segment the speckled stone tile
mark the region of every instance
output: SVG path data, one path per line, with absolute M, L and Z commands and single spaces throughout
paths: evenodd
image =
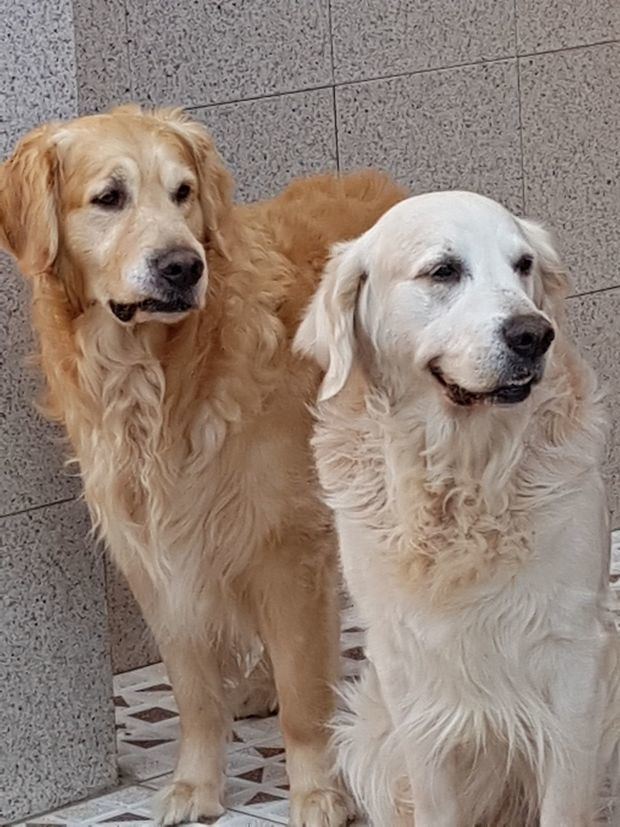
M 121 787 L 108 793 L 29 820 L 28 825 L 51 824 L 84 827 L 88 824 L 133 824 L 154 825 L 150 818 L 152 796 L 170 783 L 177 754 L 180 731 L 177 705 L 163 664 L 159 663 L 113 677 L 119 766 L 121 770 Z M 228 810 L 216 823 L 234 827 L 258 827 L 262 825 L 288 823 L 288 803 L 289 787 L 282 736 L 276 715 L 265 718 L 251 718 L 235 721 L 227 752 L 225 800 Z M 341 621 L 341 643 L 343 674 L 351 678 L 358 674 L 363 660 L 363 634 L 348 603 L 343 610 Z
M 114 691 L 119 761 L 123 770 L 121 787 L 112 792 L 25 822 L 30 827 L 46 824 L 63 824 L 67 827 L 84 827 L 91 824 L 154 825 L 150 818 L 152 797 L 171 782 L 179 735 L 177 708 L 163 664 L 156 664 L 114 677 Z M 235 722 L 227 756 L 225 796 L 227 811 L 216 823 L 234 827 L 261 827 L 267 825 L 288 823 L 288 798 L 289 792 L 284 745 L 276 716 L 261 719 L 251 718 Z M 364 663 L 364 633 L 344 592 L 341 615 L 341 633 L 342 671 L 345 679 L 354 680 Z M 353 823 L 356 827 L 369 827 L 367 820 L 358 817 Z M 612 563 L 612 583 L 620 565 L 620 557 L 616 565 Z M 614 825 L 613 818 L 596 821 L 602 825 Z M 614 548 L 620 544 L 620 534 L 614 537 Z
M 330 83 L 332 79 L 328 21 L 328 0 L 309 0 L 293 3 L 283 0 L 255 0 L 251 3 L 228 0 L 209 2 L 202 0 L 160 0 L 156 4 L 145 0 L 127 0 L 130 41 L 130 57 L 135 95 L 141 102 L 168 103 L 197 106 L 301 89 Z
M 63 468 L 66 452 L 61 429 L 46 422 L 35 410 L 34 404 L 43 382 L 34 367 L 27 366 L 27 359 L 35 350 L 30 321 L 30 298 L 27 284 L 4 254 L 0 253 L 0 445 L 3 461 L 0 465 L 0 516 L 33 506 L 62 499 L 77 494 L 80 485 L 72 475 L 76 471 Z
M 518 49 L 521 54 L 566 48 L 596 43 L 620 38 L 620 4 L 615 0 L 516 0 Z
M 159 652 L 151 633 L 142 617 L 140 610 L 124 579 L 108 556 L 106 562 L 106 587 L 111 640 L 112 664 L 114 673 L 126 672 L 160 660 Z
M 529 214 L 546 222 L 557 231 L 563 253 L 572 275 L 576 293 L 620 284 L 617 261 L 620 247 L 620 59 L 620 43 L 520 59 L 520 64 L 526 209 Z
M 72 116 L 77 111 L 72 0 L 58 0 L 52 3 L 39 0 L 20 0 L 20 3 L 2 3 L 0 17 L 0 157 L 6 155 L 18 136 L 40 122 Z
M 235 104 L 223 105 L 194 110 L 192 115 L 205 123 L 214 136 L 217 146 L 234 174 L 236 182 L 236 197 L 245 202 L 275 195 L 295 177 L 336 169 L 336 156 L 333 93 L 331 89 L 325 89 L 267 98 Z
M 0 821 L 6 822 L 71 801 L 113 783 L 116 778 L 113 707 L 111 700 L 112 677 L 110 668 L 101 551 L 93 551 L 88 540 L 89 521 L 81 503 L 70 502 L 0 520 L 0 673 L 2 677 L 0 776 Z
M 432 190 L 458 188 L 473 189 L 495 198 L 517 212 L 521 210 L 522 192 L 519 137 L 517 78 L 516 63 L 511 60 L 476 66 L 431 72 L 338 87 L 336 94 L 340 161 L 342 170 L 370 166 L 388 170 L 415 193 Z
M 10 156 L 18 142 L 32 127 L 50 119 L 43 116 L 39 118 L 34 110 L 29 121 L 24 123 L 4 120 L 0 114 L 0 163 Z M 3 95 L 3 91 L 0 87 L 0 102 Z
M 609 484 L 613 528 L 620 528 L 620 422 L 618 415 L 620 406 L 620 288 L 589 295 L 574 297 L 568 300 L 569 319 L 572 333 L 579 345 L 583 354 L 595 369 L 606 395 L 608 406 L 612 421 L 609 452 L 606 473 Z
M 331 11 L 335 78 L 337 82 L 356 80 L 511 56 L 515 55 L 513 0 L 423 0 L 410 0 L 388 3 L 383 0 L 331 0 Z
M 78 101 L 79 114 L 85 114 L 104 109 L 112 105 L 129 101 L 132 97 L 129 57 L 129 47 L 124 0 L 107 0 L 103 3 L 98 0 L 74 0 L 74 15 Z

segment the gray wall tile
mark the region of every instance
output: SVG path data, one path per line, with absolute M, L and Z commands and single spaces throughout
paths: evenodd
M 3 458 L 0 468 L 0 515 L 6 514 L 72 496 L 80 489 L 77 481 L 70 475 L 76 473 L 63 468 L 66 451 L 61 430 L 45 422 L 35 409 L 35 400 L 40 394 L 42 383 L 34 366 L 27 367 L 28 357 L 36 350 L 30 324 L 30 292 L 28 286 L 5 255 L 0 252 L 0 448 Z
M 72 0 L 57 0 L 53 3 L 36 0 L 20 0 L 19 3 L 3 3 L 0 7 L 0 158 L 8 152 L 16 137 L 42 121 L 73 116 L 76 109 L 76 83 L 73 29 Z
M 611 430 L 606 475 L 609 483 L 610 503 L 612 511 L 612 524 L 614 528 L 620 527 L 620 420 L 618 416 L 620 409 L 620 359 L 620 288 L 589 295 L 573 297 L 568 302 L 570 328 L 584 355 L 596 370 L 601 386 L 605 393 L 612 426 Z
M 125 4 L 124 0 L 77 0 L 74 4 L 74 18 L 79 113 L 84 114 L 105 109 L 112 105 L 129 101 L 132 97 L 129 61 L 129 48 Z
M 331 0 L 335 81 L 359 80 L 393 74 L 511 56 L 515 56 L 514 23 L 514 0 L 404 0 L 388 3 L 383 0 Z
M 111 643 L 112 667 L 115 674 L 131 670 L 150 663 L 154 663 L 161 660 L 156 644 L 123 577 L 108 557 L 106 561 L 106 587 Z
M 145 0 L 127 0 L 131 44 L 130 57 L 136 97 L 143 102 L 190 105 L 214 103 L 295 90 L 330 83 L 332 79 L 330 54 L 327 0 L 308 0 L 292 3 L 287 0 L 255 0 L 248 2 L 233 0 L 160 0 L 156 4 Z
M 616 0 L 516 0 L 517 22 L 517 40 L 519 53 L 528 53 L 553 50 L 596 43 L 620 38 L 620 3 Z
M 77 799 L 111 783 L 116 779 L 114 726 L 103 580 L 103 561 L 100 552 L 94 552 L 87 539 L 89 523 L 82 504 L 71 502 L 0 520 L 0 667 L 1 681 L 0 722 L 2 745 L 0 752 L 0 819 L 3 823 Z
M 78 487 L 62 470 L 63 450 L 59 444 L 60 432 L 44 423 L 32 407 L 39 383 L 23 364 L 32 347 L 28 287 L 3 254 L 0 258 L 0 441 L 3 461 L 0 465 L 0 515 L 13 514 L 0 520 L 0 730 L 3 740 L 0 752 L 0 823 L 11 820 L 79 798 L 113 782 L 116 777 L 113 709 L 111 703 L 111 677 L 102 560 L 88 551 L 86 535 L 90 525 L 82 507 L 72 502 L 25 512 L 29 508 L 69 497 Z M 40 122 L 72 117 L 78 108 L 72 0 L 49 3 L 25 0 L 18 3 L 3 3 L 0 18 L 0 156 L 10 153 L 18 137 Z
M 293 177 L 336 169 L 336 154 L 333 97 L 331 88 L 195 110 L 190 114 L 206 124 L 213 135 L 219 149 L 234 175 L 236 183 L 236 197 L 242 200 L 255 200 L 277 194 Z
M 343 169 L 373 166 L 388 170 L 416 193 L 432 190 L 456 188 L 473 189 L 496 198 L 513 210 L 521 211 L 522 188 L 519 152 L 519 131 L 516 63 L 511 60 L 338 87 L 336 94 L 340 162 Z
M 296 90 L 331 86 L 333 60 L 337 91 L 339 150 L 342 169 L 371 165 L 386 168 L 414 191 L 458 187 L 481 190 L 520 212 L 523 208 L 517 77 L 513 62 L 495 60 L 521 53 L 550 51 L 620 37 L 620 4 L 612 0 L 432 0 L 331 0 L 331 43 L 329 1 L 240 0 L 126 0 L 92 0 L 22 1 L 0 16 L 0 155 L 8 152 L 18 137 L 37 122 L 97 110 L 132 97 L 146 103 L 187 105 L 209 126 L 237 181 L 237 197 L 247 201 L 275 194 L 293 177 L 335 168 L 337 158 L 331 87 L 295 94 Z M 556 228 L 579 292 L 620 282 L 616 273 L 620 200 L 616 148 L 618 144 L 618 46 L 574 51 L 521 60 L 522 120 L 527 192 L 525 211 Z M 39 382 L 22 364 L 32 344 L 26 287 L 5 261 L 0 261 L 0 382 L 0 443 L 8 459 L 0 471 L 0 515 L 72 496 L 78 484 L 63 472 L 60 432 L 44 423 L 31 406 Z M 154 658 L 156 650 L 125 585 L 110 569 L 108 581 L 115 668 L 122 670 Z M 494 63 L 438 72 L 443 67 L 490 60 Z M 368 82 L 372 78 L 410 72 L 416 75 Z
M 620 43 L 520 59 L 520 64 L 526 209 L 529 214 L 546 221 L 556 229 L 578 293 L 620 283 L 618 271 L 618 253 L 620 242 L 620 165 L 619 161 L 620 91 Z

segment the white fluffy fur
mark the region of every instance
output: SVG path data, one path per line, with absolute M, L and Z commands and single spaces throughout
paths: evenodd
M 592 822 L 605 767 L 618 750 L 620 657 L 607 608 L 609 533 L 601 465 L 606 427 L 593 375 L 566 337 L 562 309 L 565 280 L 549 237 L 539 226 L 516 219 L 494 202 L 465 192 L 415 197 L 395 206 L 362 238 L 338 248 L 298 334 L 296 344 L 326 367 L 314 444 L 323 490 L 336 515 L 344 573 L 366 629 L 368 664 L 360 682 L 346 692 L 349 710 L 335 726 L 340 765 L 356 798 L 377 826 L 414 823 L 418 827 L 522 827 L 584 827 Z M 527 400 L 508 407 L 479 403 L 462 408 L 453 404 L 428 369 L 430 361 L 466 389 L 482 393 L 497 385 L 505 358 L 499 327 L 509 315 L 539 314 L 553 321 L 556 334 L 542 377 Z M 436 284 L 428 270 L 447 251 L 465 264 L 465 275 L 455 285 Z M 535 258 L 532 274 L 515 273 L 514 262 L 525 253 Z

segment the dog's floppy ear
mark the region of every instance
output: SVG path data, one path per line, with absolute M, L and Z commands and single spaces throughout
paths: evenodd
M 199 180 L 199 197 L 209 237 L 206 241 L 228 259 L 229 257 L 226 247 L 225 228 L 232 205 L 233 180 L 215 146 L 214 142 L 204 126 L 190 119 L 181 109 L 158 112 L 161 118 L 169 122 L 186 143 L 193 156 Z
M 56 199 L 56 179 L 58 162 L 55 148 L 50 139 L 49 127 L 41 127 L 28 134 L 18 145 L 13 155 L 0 168 L 0 246 L 16 258 L 22 272 L 27 276 L 50 271 L 58 251 L 58 221 Z
M 554 311 L 558 310 L 569 291 L 569 281 L 565 270 L 550 234 L 545 228 L 538 224 L 529 220 L 519 219 L 519 224 L 524 236 L 534 250 L 539 268 L 541 277 L 543 295 L 536 297 L 538 304 L 545 310 L 544 304 L 550 305 Z
M 337 394 L 345 384 L 352 368 L 355 351 L 355 316 L 358 294 L 365 275 L 355 242 L 336 244 L 320 285 L 308 308 L 295 336 L 294 347 L 297 351 L 312 356 L 326 371 L 319 393 L 319 401 L 327 400 Z

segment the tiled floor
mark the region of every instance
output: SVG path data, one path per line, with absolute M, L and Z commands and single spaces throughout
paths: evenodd
M 123 827 L 147 827 L 150 823 L 150 802 L 154 791 L 169 782 L 176 758 L 179 723 L 177 709 L 163 664 L 157 664 L 116 676 L 114 682 L 119 762 L 123 786 L 108 794 L 23 823 L 31 827 L 51 824 L 78 827 L 94 824 Z M 288 820 L 288 783 L 285 769 L 284 748 L 276 716 L 262 719 L 247 719 L 235 722 L 232 739 L 228 751 L 227 813 L 216 822 L 229 827 L 257 827 L 261 825 L 286 824 Z M 351 609 L 346 609 L 342 616 L 342 640 L 344 675 L 357 675 L 362 657 L 361 633 L 355 625 Z
M 114 684 L 118 740 L 119 761 L 123 786 L 108 794 L 26 822 L 29 827 L 52 824 L 74 827 L 96 824 L 123 827 L 147 827 L 150 823 L 150 802 L 153 792 L 169 781 L 176 754 L 179 725 L 177 710 L 163 665 L 157 664 L 117 676 Z M 236 722 L 228 756 L 227 812 L 216 824 L 228 827 L 252 827 L 288 823 L 288 787 L 285 769 L 283 744 L 276 717 L 261 719 L 248 719 Z M 345 609 L 342 618 L 342 649 L 345 675 L 353 676 L 358 672 L 362 656 L 362 635 L 357 626 L 351 609 Z M 620 531 L 613 536 L 611 580 L 616 599 L 616 625 L 620 632 Z

